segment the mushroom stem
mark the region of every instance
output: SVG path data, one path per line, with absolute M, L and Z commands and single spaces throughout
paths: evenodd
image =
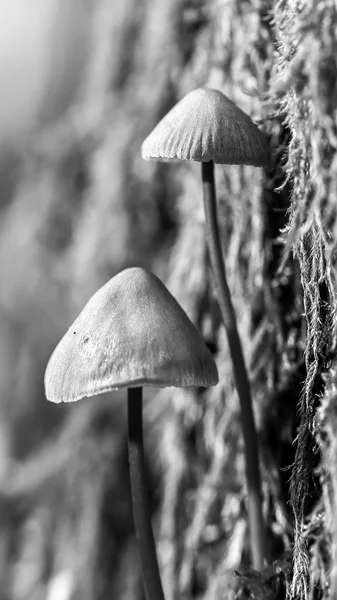
M 253 564 L 255 570 L 261 570 L 264 564 L 265 552 L 265 530 L 262 512 L 262 500 L 257 437 L 254 419 L 249 382 L 240 340 L 236 324 L 235 314 L 226 277 L 225 267 L 220 239 L 217 219 L 216 196 L 214 174 L 214 164 L 212 160 L 208 162 L 202 162 L 203 195 L 206 225 L 207 240 L 211 265 L 218 303 L 226 331 L 233 366 L 235 381 L 240 403 L 244 445 L 248 499 L 248 516 L 250 532 L 250 540 Z
M 147 600 L 164 600 L 164 596 L 160 577 L 153 533 L 151 523 L 151 513 L 150 509 L 144 456 L 143 439 L 142 410 L 142 387 L 136 387 L 134 388 L 128 388 L 128 443 L 130 478 L 133 514 L 136 534 L 140 556 L 144 586 Z

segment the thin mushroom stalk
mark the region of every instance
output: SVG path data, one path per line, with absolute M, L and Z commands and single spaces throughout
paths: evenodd
M 142 568 L 144 588 L 146 592 L 147 600 L 164 600 L 164 595 L 160 577 L 159 569 L 151 523 L 151 513 L 149 503 L 147 480 L 145 466 L 143 440 L 142 411 L 142 387 L 128 388 L 128 448 L 131 490 L 133 514 L 136 535 Z
M 256 570 L 260 570 L 264 567 L 265 551 L 265 529 L 262 511 L 262 498 L 257 437 L 252 406 L 250 387 L 239 335 L 237 328 L 235 314 L 226 277 L 226 273 L 218 227 L 214 173 L 214 165 L 213 161 L 201 163 L 202 169 L 203 196 L 206 224 L 206 232 L 213 279 L 219 306 L 227 335 L 229 348 L 233 365 L 235 381 L 240 403 L 244 446 L 248 500 L 248 516 L 250 532 L 250 539 L 253 565 Z

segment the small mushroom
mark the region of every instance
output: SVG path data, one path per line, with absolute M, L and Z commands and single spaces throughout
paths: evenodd
M 218 381 L 217 368 L 211 354 L 186 314 L 161 281 L 153 274 L 141 268 L 129 268 L 119 273 L 95 293 L 55 349 L 48 363 L 45 376 L 46 398 L 54 402 L 69 402 L 117 389 L 128 388 L 128 438 L 130 477 L 134 520 L 142 567 L 144 586 L 148 600 L 164 600 L 153 536 L 144 459 L 142 416 L 142 386 L 168 387 L 206 386 L 215 385 Z
M 217 218 L 216 193 L 214 175 L 214 163 L 222 164 L 251 165 L 259 167 L 268 165 L 268 147 L 264 136 L 249 117 L 235 104 L 219 91 L 212 89 L 200 88 L 191 92 L 175 105 L 157 125 L 142 144 L 142 157 L 147 160 L 184 160 L 201 162 L 204 204 L 207 240 L 214 284 L 221 313 L 227 334 L 232 361 L 236 386 L 240 402 L 245 453 L 246 472 L 248 495 L 248 514 L 253 565 L 259 571 L 263 566 L 266 555 L 265 546 L 265 529 L 262 514 L 262 499 L 257 437 L 252 406 L 250 386 L 237 327 L 235 314 L 227 281 Z

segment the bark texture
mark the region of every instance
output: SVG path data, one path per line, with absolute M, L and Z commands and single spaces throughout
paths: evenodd
M 50 353 L 93 292 L 118 271 L 129 266 L 145 266 L 161 277 L 202 333 L 216 359 L 222 383 L 208 391 L 167 389 L 148 393 L 144 418 L 154 526 L 166 600 L 201 599 L 332 600 L 337 594 L 337 390 L 336 352 L 337 10 L 334 0 L 227 0 L 123 0 L 76 0 L 71 9 L 55 13 L 55 32 L 49 49 L 50 65 L 34 128 L 25 137 L 0 148 L 0 446 L 0 595 L 2 600 L 142 600 L 142 589 L 132 525 L 126 450 L 126 400 L 122 394 L 85 400 L 73 406 L 53 406 L 44 399 L 43 375 Z M 216 166 L 219 212 L 226 268 L 249 372 L 262 456 L 263 504 L 268 531 L 269 564 L 261 574 L 250 568 L 240 416 L 227 344 L 209 275 L 199 165 L 194 163 L 166 164 L 141 161 L 140 144 L 163 115 L 189 91 L 203 85 L 222 90 L 260 125 L 270 144 L 270 167 L 264 171 L 252 167 Z

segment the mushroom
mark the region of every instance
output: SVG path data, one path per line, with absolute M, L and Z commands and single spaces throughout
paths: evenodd
M 55 349 L 47 365 L 45 376 L 46 398 L 56 403 L 76 401 L 85 396 L 91 396 L 117 389 L 128 388 L 128 449 L 133 512 L 147 600 L 164 600 L 153 536 L 144 459 L 142 416 L 142 386 L 168 387 L 206 386 L 215 385 L 218 381 L 217 368 L 211 354 L 189 318 L 161 281 L 153 274 L 141 268 L 129 268 L 119 273 L 95 293 Z
M 142 144 L 142 157 L 147 160 L 184 160 L 201 162 L 206 231 L 207 241 L 214 284 L 218 302 L 228 339 L 236 386 L 240 402 L 245 455 L 251 549 L 254 569 L 260 570 L 263 566 L 266 553 L 265 548 L 265 530 L 262 513 L 262 499 L 257 437 L 252 406 L 250 387 L 233 306 L 227 281 L 217 219 L 216 194 L 214 175 L 214 163 L 223 164 L 244 164 L 259 167 L 266 166 L 268 162 L 267 145 L 263 135 L 250 118 L 235 104 L 219 91 L 213 89 L 199 88 L 189 93 L 166 114 Z

